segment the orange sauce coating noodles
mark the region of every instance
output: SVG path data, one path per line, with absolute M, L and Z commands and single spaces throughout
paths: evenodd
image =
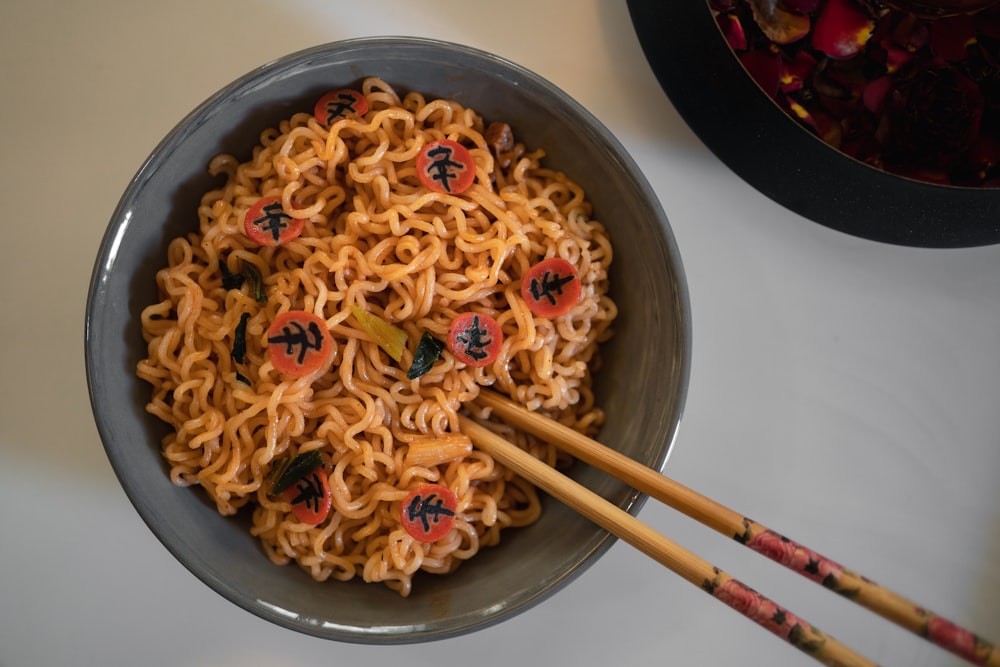
M 409 595 L 416 572 L 449 573 L 483 547 L 498 544 L 503 529 L 531 524 L 541 513 L 537 490 L 477 449 L 435 461 L 433 440 L 458 431 L 456 415 L 464 407 L 486 420 L 470 403 L 485 386 L 581 431 L 594 433 L 604 418 L 593 399 L 591 373 L 599 363 L 597 345 L 609 337 L 617 309 L 607 294 L 612 249 L 603 225 L 593 219 L 584 191 L 565 175 L 542 166 L 543 153 L 518 144 L 500 161 L 487 143 L 483 119 L 472 109 L 412 92 L 401 97 L 384 81 L 370 77 L 360 86 L 370 108 L 361 116 L 339 118 L 329 126 L 302 112 L 263 132 L 248 162 L 221 154 L 208 167 L 225 184 L 205 194 L 198 209 L 199 231 L 172 240 L 156 280 L 161 300 L 144 309 L 140 323 L 149 348 L 136 373 L 153 387 L 148 411 L 172 427 L 161 447 L 175 485 L 201 485 L 223 515 L 252 511 L 252 531 L 273 563 L 297 563 L 317 580 L 364 578 Z M 466 367 L 445 350 L 429 372 L 411 381 L 406 373 L 423 332 L 445 341 L 451 320 L 469 309 L 493 316 L 503 328 L 501 356 L 485 368 Z M 302 378 L 287 377 L 269 360 L 266 330 L 280 313 L 304 309 L 325 321 L 334 342 L 329 363 Z M 268 494 L 267 476 L 278 460 L 313 449 L 322 450 L 333 500 L 330 515 L 316 527 L 298 521 L 285 499 Z M 563 256 L 576 267 L 582 283 L 581 299 L 569 313 L 554 319 L 532 316 L 520 294 L 521 278 L 540 258 Z M 458 498 L 458 517 L 450 533 L 433 543 L 418 542 L 401 527 L 400 505 L 409 490 L 429 482 L 448 486 Z M 458 196 L 431 191 L 420 184 L 414 165 L 421 146 L 446 137 L 467 146 L 477 169 L 474 184 Z M 301 236 L 279 246 L 259 247 L 243 232 L 244 213 L 262 197 L 280 197 L 289 215 L 305 220 Z M 398 364 L 373 342 L 350 312 L 356 305 L 405 331 L 408 343 Z M 492 421 L 488 424 L 553 467 L 568 462 L 555 449 Z M 257 301 L 250 286 L 223 287 L 220 261 L 234 275 L 251 265 L 260 275 L 266 301 Z M 244 313 L 246 350 L 242 364 L 233 359 L 233 345 Z M 411 443 L 421 441 L 421 456 L 407 458 Z

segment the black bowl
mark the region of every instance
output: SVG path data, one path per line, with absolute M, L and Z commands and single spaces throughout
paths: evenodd
M 658 0 L 627 0 L 633 25 L 645 54 L 659 82 L 676 109 L 707 147 L 740 177 L 772 200 L 812 221 L 858 237 L 899 245 L 940 248 L 982 246 L 1000 242 L 1000 189 L 942 186 L 900 177 L 863 164 L 829 146 L 791 119 L 749 76 L 724 39 L 705 0 L 666 2 Z

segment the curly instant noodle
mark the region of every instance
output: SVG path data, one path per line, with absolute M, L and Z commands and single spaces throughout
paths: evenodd
M 409 595 L 415 572 L 449 573 L 482 548 L 498 544 L 503 529 L 534 523 L 541 511 L 537 489 L 473 447 L 460 432 L 457 415 L 463 408 L 552 466 L 568 463 L 555 448 L 494 422 L 471 402 L 487 386 L 578 430 L 593 433 L 604 420 L 591 391 L 591 373 L 598 365 L 598 344 L 609 337 L 616 310 L 607 293 L 612 249 L 604 227 L 593 219 L 584 191 L 561 173 L 541 166 L 543 152 L 518 144 L 503 123 L 488 128 L 474 109 L 411 92 L 401 99 L 387 83 L 371 77 L 361 85 L 364 103 L 330 122 L 302 112 L 263 132 L 249 162 L 219 154 L 208 167 L 226 183 L 201 198 L 198 232 L 173 239 L 157 278 L 160 300 L 143 310 L 141 324 L 149 350 L 136 372 L 153 386 L 148 411 L 172 427 L 161 447 L 175 485 L 201 485 L 223 515 L 252 511 L 252 531 L 274 563 L 296 562 L 317 580 L 364 578 Z M 497 359 L 480 368 L 460 362 L 447 346 L 420 377 L 406 377 L 422 336 L 447 341 L 451 322 L 467 311 L 494 318 L 503 332 Z M 276 369 L 274 341 L 308 340 L 267 333 L 280 314 L 300 310 L 323 321 L 333 344 L 320 367 L 298 378 Z M 301 520 L 287 495 L 272 493 L 273 470 L 293 457 L 318 449 L 333 505 L 316 525 Z M 562 257 L 575 267 L 580 284 L 580 298 L 566 314 L 550 318 L 533 315 L 521 292 L 522 278 L 539 260 Z M 433 543 L 416 540 L 401 523 L 402 504 L 410 491 L 429 483 L 447 487 L 457 498 L 454 525 Z M 425 145 L 447 138 L 469 149 L 476 179 L 461 193 L 440 192 L 426 186 L 417 173 L 417 159 Z M 287 222 L 301 222 L 301 233 L 274 246 L 251 240 L 243 221 L 249 209 L 266 197 L 276 197 Z M 361 313 L 399 331 L 403 345 L 395 360 L 358 319 Z

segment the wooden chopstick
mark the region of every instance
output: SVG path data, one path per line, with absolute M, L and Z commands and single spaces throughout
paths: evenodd
M 628 513 L 471 419 L 460 415 L 459 420 L 462 431 L 482 450 L 585 517 L 622 539 L 689 581 L 824 664 L 840 667 L 876 667 L 876 664 L 730 576 L 721 570 L 653 530 Z
M 529 410 L 490 390 L 482 390 L 475 402 L 491 410 L 505 422 L 552 444 L 728 537 L 843 596 L 973 664 L 1000 667 L 1000 652 L 993 643 L 920 606 L 898 594 L 789 539 L 644 465 L 568 427 Z M 603 522 L 587 514 L 589 518 L 616 535 L 623 537 Z M 564 499 L 539 482 L 530 480 L 559 499 Z M 614 509 L 632 519 L 629 514 L 609 503 Z M 463 427 L 470 422 L 464 419 Z

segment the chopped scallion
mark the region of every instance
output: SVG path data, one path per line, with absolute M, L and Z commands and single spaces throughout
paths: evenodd
M 232 347 L 232 356 L 235 361 L 240 364 L 244 363 L 246 354 L 246 331 L 247 323 L 250 318 L 250 313 L 244 312 L 241 316 L 239 324 L 236 327 L 234 333 L 234 339 Z
M 412 380 L 417 378 L 428 372 L 439 358 L 446 344 L 434 338 L 429 332 L 424 332 L 421 337 L 414 355 L 413 361 L 407 373 L 407 378 Z
M 267 296 L 263 286 L 263 281 L 261 276 L 255 266 L 249 263 L 244 263 L 244 267 L 243 272 L 249 282 L 251 294 L 257 302 L 262 304 L 267 302 Z
M 222 285 L 226 290 L 237 289 L 243 284 L 245 277 L 240 273 L 235 274 L 230 271 L 225 260 L 219 260 L 219 268 L 222 278 Z

